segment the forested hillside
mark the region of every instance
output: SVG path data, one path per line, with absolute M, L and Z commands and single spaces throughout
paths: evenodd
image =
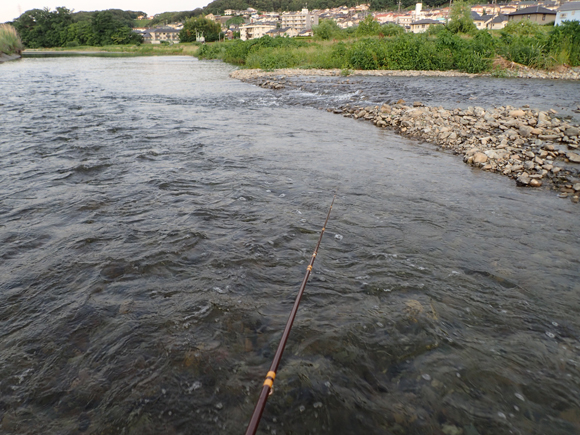
M 220 14 L 227 9 L 241 10 L 251 7 L 260 11 L 297 11 L 302 9 L 306 4 L 305 0 L 214 0 L 203 9 L 204 13 L 209 13 Z M 332 8 L 343 6 L 351 7 L 361 3 L 361 0 L 308 0 L 307 5 L 310 10 Z M 398 4 L 398 0 L 370 0 L 371 9 L 376 10 L 381 10 L 389 8 L 395 8 Z M 448 1 L 442 0 L 423 0 L 424 7 L 433 7 L 442 5 L 448 3 Z M 402 7 L 414 6 L 417 0 L 402 0 Z

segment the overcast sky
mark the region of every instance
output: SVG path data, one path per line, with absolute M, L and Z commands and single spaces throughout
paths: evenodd
M 117 9 L 139 11 L 144 11 L 149 15 L 153 15 L 158 13 L 172 11 L 187 11 L 207 5 L 211 0 L 106 0 L 0 0 L 0 23 L 14 20 L 25 11 L 33 9 L 41 9 L 47 7 L 53 10 L 57 7 L 63 6 L 76 12 L 83 11 L 90 11 L 112 9 Z

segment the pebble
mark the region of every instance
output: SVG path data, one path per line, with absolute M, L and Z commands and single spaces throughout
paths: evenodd
M 432 380 L 431 379 L 431 376 L 428 374 L 424 374 L 423 373 L 422 378 L 428 381 Z

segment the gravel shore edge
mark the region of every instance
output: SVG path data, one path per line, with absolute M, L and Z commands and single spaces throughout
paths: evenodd
M 391 129 L 401 135 L 425 142 L 429 142 L 440 148 L 461 156 L 465 164 L 514 179 L 516 186 L 538 188 L 543 186 L 554 191 L 562 198 L 570 198 L 573 203 L 580 203 L 580 126 L 570 119 L 560 118 L 556 110 L 542 111 L 532 109 L 527 105 L 520 107 L 506 106 L 490 108 L 475 107 L 448 109 L 427 106 L 420 102 L 406 103 L 403 99 L 399 101 L 368 106 L 346 104 L 326 110 L 339 115 L 373 123 L 378 127 Z M 237 70 L 231 73 L 231 77 L 265 88 L 276 90 L 285 89 L 289 83 L 285 78 L 295 76 L 340 76 L 341 70 L 315 70 L 281 69 L 274 71 L 248 70 Z M 477 75 L 448 71 L 444 72 L 402 71 L 361 71 L 358 75 L 401 76 L 482 77 Z
M 398 76 L 413 77 L 424 76 L 447 77 L 491 77 L 491 74 L 472 74 L 455 71 L 430 71 L 402 70 L 348 70 L 348 71 L 337 69 L 303 69 L 292 68 L 288 69 L 278 69 L 270 71 L 266 71 L 257 69 L 239 69 L 232 72 L 230 76 L 235 79 L 246 80 L 260 78 L 270 78 L 280 76 L 339 76 L 348 74 L 350 76 Z M 574 69 L 569 69 L 563 72 L 534 70 L 526 67 L 519 67 L 521 68 L 510 70 L 506 70 L 506 77 L 523 78 L 547 79 L 570 80 L 580 80 L 580 70 Z

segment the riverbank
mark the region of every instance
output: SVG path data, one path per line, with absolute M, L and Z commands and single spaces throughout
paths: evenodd
M 564 80 L 580 80 L 580 68 L 566 68 L 559 71 L 554 71 L 536 70 L 521 65 L 513 64 L 492 73 L 471 74 L 452 70 L 448 71 L 426 71 L 404 70 L 355 70 L 333 69 L 302 69 L 296 68 L 278 69 L 269 71 L 258 69 L 241 69 L 234 71 L 230 74 L 231 77 L 242 80 L 249 80 L 263 78 L 286 77 L 298 76 L 302 75 L 307 76 L 380 76 L 384 77 L 391 76 L 414 77 L 422 76 L 443 77 L 491 77 L 495 76 L 519 78 L 551 79 Z
M 0 63 L 19 59 L 21 56 L 17 54 L 12 54 L 8 55 L 4 53 L 0 53 Z
M 116 45 L 96 47 L 92 46 L 64 47 L 43 48 L 35 49 L 27 49 L 23 51 L 23 57 L 32 56 L 44 57 L 57 56 L 139 56 L 164 55 L 195 55 L 199 48 L 197 44 L 193 43 L 180 43 L 171 45 L 152 44 L 130 45 Z
M 559 114 L 557 110 L 535 110 L 524 104 L 520 108 L 506 104 L 496 107 L 446 107 L 424 104 L 419 101 L 407 103 L 402 99 L 376 104 L 376 100 L 365 104 L 356 103 L 340 104 L 325 108 L 330 112 L 359 120 L 370 122 L 381 128 L 392 129 L 404 136 L 430 143 L 461 156 L 464 162 L 476 168 L 506 176 L 514 180 L 517 186 L 552 189 L 562 198 L 568 198 L 577 204 L 580 199 L 580 125 L 568 115 Z M 324 93 L 331 87 L 346 95 L 360 93 L 361 84 L 349 78 L 333 80 L 332 76 L 340 75 L 341 70 L 300 70 L 293 69 L 273 71 L 238 70 L 231 73 L 232 77 L 263 87 L 278 90 L 298 89 L 307 92 L 305 80 L 297 81 L 301 75 L 327 77 L 315 92 Z M 368 76 L 408 76 L 421 78 L 434 77 L 458 77 L 485 80 L 482 75 L 453 72 L 413 71 L 361 71 L 353 75 Z M 382 86 L 393 86 L 391 82 Z

